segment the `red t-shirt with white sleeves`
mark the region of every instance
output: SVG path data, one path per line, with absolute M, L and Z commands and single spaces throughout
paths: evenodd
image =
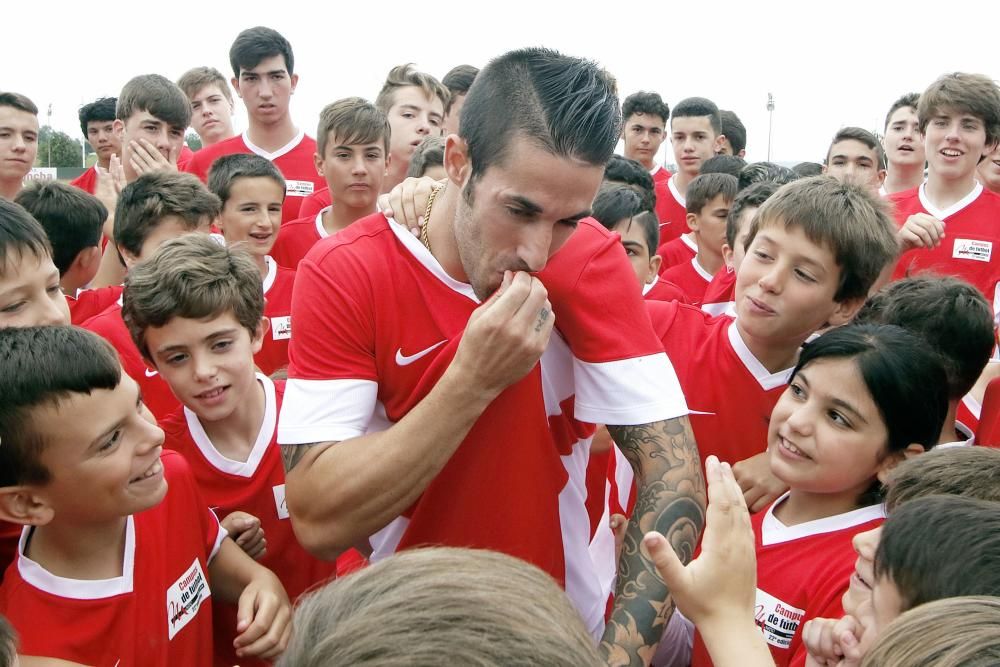
M 327 187 L 324 178 L 318 174 L 315 167 L 314 156 L 317 150 L 317 145 L 314 139 L 300 132 L 285 146 L 273 152 L 269 152 L 253 144 L 245 131 L 244 133 L 209 146 L 197 151 L 183 167 L 184 171 L 195 174 L 205 183 L 212 163 L 220 156 L 242 153 L 259 155 L 273 162 L 286 180 L 286 196 L 282 211 L 282 223 L 298 218 L 300 206 L 304 198 L 320 188 Z
M 264 315 L 269 319 L 269 325 L 264 334 L 264 340 L 260 351 L 254 355 L 254 360 L 258 368 L 268 375 L 288 365 L 288 346 L 292 335 L 291 320 L 291 303 L 293 287 L 295 280 L 295 271 L 280 265 L 268 255 L 265 259 L 268 272 L 263 279 L 263 289 L 265 301 Z
M 688 262 L 696 256 L 697 252 L 697 244 L 693 236 L 693 232 L 687 232 L 659 247 L 658 252 L 662 259 L 661 266 L 661 273 L 674 266 Z
M 122 576 L 111 579 L 95 580 L 73 580 L 52 574 L 23 554 L 31 529 L 24 529 L 17 559 L 8 569 L 0 590 L 0 613 L 7 617 L 19 635 L 19 654 L 52 658 L 101 667 L 163 667 L 212 665 L 212 604 L 207 567 L 227 535 L 201 497 L 185 460 L 178 454 L 164 450 L 161 459 L 169 489 L 163 501 L 151 509 L 127 517 Z
M 562 583 L 591 631 L 599 634 L 615 573 L 614 544 L 609 527 L 591 542 L 584 475 L 595 423 L 644 424 L 687 414 L 684 400 L 661 344 L 652 331 L 629 264 L 618 238 L 587 218 L 538 276 L 547 289 L 558 327 L 537 367 L 497 397 L 413 506 L 369 538 L 374 562 L 398 550 L 431 544 L 486 548 L 517 556 L 540 567 Z M 293 299 L 296 333 L 290 348 L 289 379 L 279 421 L 279 443 L 290 444 L 339 441 L 390 428 L 426 396 L 453 359 L 463 331 L 479 301 L 469 285 L 455 281 L 410 231 L 377 213 L 318 243 L 299 265 Z
M 685 198 L 676 187 L 676 173 L 667 181 L 663 197 L 658 197 L 657 206 L 657 212 L 660 222 L 660 246 L 656 253 L 663 256 L 666 244 L 688 232 L 686 204 Z M 661 273 L 665 270 L 666 266 L 661 266 Z
M 678 286 L 665 280 L 663 277 L 657 277 L 655 281 L 644 285 L 642 291 L 643 298 L 647 300 L 672 301 L 679 301 L 682 303 L 687 303 L 687 298 L 683 290 Z
M 724 268 L 715 274 L 706 289 L 703 297 L 702 308 L 705 312 L 715 315 L 727 313 L 733 310 L 735 305 L 735 292 L 736 272 Z
M 149 368 L 132 339 L 122 317 L 122 297 L 99 314 L 83 323 L 83 327 L 101 336 L 111 343 L 117 352 L 124 371 L 139 385 L 143 402 L 157 418 L 164 417 L 179 408 L 180 404 L 167 383 L 156 370 Z
M 185 407 L 159 422 L 166 435 L 165 447 L 178 452 L 187 460 L 204 500 L 221 521 L 234 511 L 242 511 L 259 518 L 267 544 L 266 553 L 259 562 L 277 575 L 292 601 L 313 585 L 323 583 L 335 574 L 336 563 L 320 561 L 305 551 L 294 535 L 285 502 L 285 473 L 276 439 L 277 418 L 284 393 L 284 381 L 273 382 L 263 374 L 256 375 L 265 395 L 264 418 L 246 462 L 231 460 L 219 452 L 211 441 L 197 415 Z M 216 664 L 227 667 L 236 664 L 246 665 L 266 663 L 238 658 L 231 645 L 236 635 L 236 605 L 217 602 L 213 609 L 214 616 Z
M 993 305 L 993 311 L 997 314 L 1000 297 L 997 286 L 1000 281 L 1000 196 L 985 189 L 978 183 L 966 197 L 944 210 L 936 208 L 926 196 L 925 185 L 890 196 L 898 226 L 902 226 L 912 214 L 927 213 L 942 221 L 945 226 L 945 236 L 938 248 L 910 250 L 902 255 L 893 274 L 894 279 L 926 271 L 955 276 L 967 281 L 979 289 Z
M 96 164 L 89 168 L 76 178 L 70 181 L 69 184 L 93 195 L 95 193 L 98 177 L 97 166 Z
M 661 274 L 664 280 L 679 287 L 685 295 L 687 303 L 697 306 L 702 304 L 705 292 L 712 279 L 713 275 L 705 270 L 698 262 L 697 256 L 687 262 L 674 266 Z
M 324 187 L 315 191 L 310 195 L 304 198 L 300 207 L 299 216 L 303 218 L 313 216 L 320 212 L 332 204 L 332 196 L 328 187 Z
M 322 216 L 328 207 L 313 214 L 290 221 L 282 224 L 277 238 L 271 250 L 271 256 L 280 266 L 295 269 L 311 248 L 319 241 L 330 236 L 323 224 Z
M 70 311 L 71 323 L 75 325 L 81 325 L 89 319 L 97 315 L 115 303 L 120 299 L 123 289 L 121 285 L 79 290 L 75 296 L 65 296 Z
M 783 525 L 774 515 L 774 509 L 788 498 L 786 493 L 767 509 L 750 517 L 755 536 L 757 564 L 757 587 L 755 609 L 755 621 L 765 638 L 777 667 L 789 665 L 800 667 L 805 664 L 806 651 L 801 638 L 802 628 L 807 621 L 817 617 L 838 618 L 844 615 L 840 599 L 848 587 L 850 577 L 855 568 L 856 556 L 852 546 L 853 536 L 879 527 L 886 517 L 882 505 L 868 506 L 845 513 L 790 526 Z M 696 635 L 691 667 L 711 666 L 712 662 L 700 635 Z

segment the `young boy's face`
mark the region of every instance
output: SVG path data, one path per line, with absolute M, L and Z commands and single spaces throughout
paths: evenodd
M 726 243 L 723 248 L 723 256 L 727 267 L 734 271 L 738 271 L 746 254 L 745 245 L 753 217 L 757 210 L 757 207 L 747 207 L 739 214 L 738 227 L 735 239 L 735 247 L 731 248 Z
M 114 130 L 114 120 L 106 121 L 89 121 L 87 124 L 87 140 L 94 149 L 98 156 L 99 161 L 104 163 L 108 162 L 113 155 L 121 155 L 121 141 L 118 135 Z
M 679 169 L 692 177 L 698 175 L 702 163 L 716 154 L 721 143 L 720 137 L 716 133 L 712 127 L 710 118 L 706 116 L 676 117 L 670 121 L 671 127 L 671 141 L 676 163 Z
M 122 164 L 127 180 L 131 181 L 138 177 L 131 164 L 130 160 L 132 149 L 131 143 L 145 140 L 166 159 L 170 159 L 171 151 L 175 155 L 179 155 L 184 142 L 184 135 L 187 128 L 171 125 L 145 110 L 140 110 L 124 121 L 118 120 L 114 121 L 116 133 L 120 135 Z
M 37 433 L 47 445 L 41 456 L 41 463 L 51 472 L 51 480 L 36 491 L 53 510 L 55 519 L 63 523 L 91 524 L 98 521 L 108 521 L 142 511 L 156 505 L 164 498 L 167 488 L 160 459 L 164 434 L 142 402 L 137 384 L 123 371 L 119 385 L 112 390 L 96 389 L 89 394 L 75 393 L 53 405 L 43 405 L 34 410 L 32 416 Z
M 850 577 L 848 590 L 842 595 L 842 605 L 845 613 L 858 617 L 864 603 L 870 603 L 873 588 L 875 583 L 874 566 L 874 560 L 880 538 L 882 526 L 857 534 L 852 538 L 852 544 L 856 554 L 855 571 Z
M 919 122 L 915 108 L 908 107 L 901 107 L 893 112 L 886 127 L 883 145 L 888 163 L 902 167 L 911 166 L 918 166 L 923 167 L 925 159 L 924 145 L 919 132 Z
M 459 131 L 461 110 L 464 104 L 466 93 L 460 93 L 453 96 L 450 108 L 443 122 L 442 129 L 442 136 L 446 136 L 449 134 L 458 134 Z
M 986 157 L 980 164 L 978 168 L 978 180 L 982 183 L 984 187 L 996 193 L 1000 193 L 1000 144 L 998 144 L 991 154 Z
M 886 574 L 881 577 L 877 578 L 872 590 L 872 605 L 874 625 L 873 629 L 876 633 L 880 633 L 895 619 L 905 611 L 903 601 L 898 588 L 890 576 Z
M 641 287 L 656 281 L 661 261 L 661 256 L 653 255 L 648 247 L 645 234 L 641 224 L 627 218 L 616 223 L 613 230 L 620 235 L 621 241 Z
M 39 129 L 37 115 L 9 106 L 0 106 L 0 181 L 22 180 L 32 168 L 37 154 Z
M 837 303 L 833 298 L 838 290 L 841 271 L 831 250 L 810 240 L 800 226 L 786 226 L 778 220 L 761 226 L 747 251 L 736 277 L 735 290 L 737 325 L 742 333 L 765 344 L 798 346 L 823 326 L 843 323 L 855 312 L 861 301 Z
M 241 242 L 252 254 L 260 256 L 267 255 L 271 250 L 278 235 L 281 221 L 284 190 L 275 180 L 266 177 L 236 178 L 230 186 L 229 196 L 224 205 L 218 222 L 218 226 L 229 246 Z
M 372 208 L 379 195 L 390 159 L 385 150 L 385 143 L 381 140 L 364 144 L 347 144 L 330 131 L 324 154 L 315 156 L 316 169 L 326 180 L 333 200 L 352 208 Z M 393 128 L 393 137 L 397 136 Z
M 862 142 L 852 139 L 845 139 L 831 145 L 828 155 L 827 162 L 823 169 L 825 173 L 835 178 L 842 183 L 849 181 L 869 188 L 872 192 L 877 194 L 886 176 L 886 170 L 879 168 L 878 155 L 875 149 L 870 148 Z
M 59 284 L 59 273 L 50 256 L 38 257 L 25 248 L 22 252 L 9 251 L 0 268 L 0 328 L 51 325 L 70 325 L 70 316 L 68 306 Z
M 208 234 L 212 223 L 211 219 L 206 217 L 200 220 L 198 225 L 195 229 L 191 229 L 187 222 L 178 215 L 167 215 L 162 218 L 149 233 L 143 242 L 138 255 L 134 255 L 127 250 L 119 246 L 120 253 L 129 269 L 137 263 L 152 256 L 159 247 L 167 241 L 192 233 L 203 233 Z
M 191 122 L 192 127 L 205 144 L 211 144 L 233 135 L 232 118 L 234 110 L 232 104 L 217 84 L 209 84 L 197 91 L 191 98 L 192 113 Z
M 624 153 L 625 157 L 639 162 L 648 169 L 652 167 L 660 147 L 665 137 L 665 120 L 657 115 L 641 113 L 634 113 L 625 121 L 623 129 Z
M 704 252 L 720 256 L 726 240 L 726 221 L 732 201 L 720 194 L 712 198 L 699 212 L 687 213 L 688 226 L 695 234 L 699 253 Z
M 231 83 L 239 96 L 243 101 L 251 120 L 264 125 L 270 125 L 283 120 L 287 117 L 290 99 L 297 85 L 298 75 L 289 73 L 283 55 L 275 55 L 262 60 L 253 69 L 241 69 L 239 77 L 232 79 Z
M 202 420 L 213 422 L 225 419 L 246 401 L 256 381 L 253 355 L 262 348 L 264 319 L 253 337 L 239 322 L 231 310 L 220 315 L 199 320 L 177 317 L 170 320 L 162 327 L 150 327 L 145 332 L 147 349 L 153 363 L 179 400 Z
M 393 103 L 387 114 L 391 129 L 390 152 L 394 160 L 401 160 L 403 164 L 408 165 L 413 153 L 424 137 L 431 135 L 440 136 L 443 122 L 443 103 L 437 96 L 430 97 L 418 86 L 404 86 L 394 93 Z
M 925 129 L 924 142 L 929 169 L 939 177 L 948 180 L 965 178 L 975 172 L 981 158 L 991 153 L 996 146 L 987 145 L 985 127 L 982 119 L 965 112 L 948 108 L 942 108 L 933 113 Z

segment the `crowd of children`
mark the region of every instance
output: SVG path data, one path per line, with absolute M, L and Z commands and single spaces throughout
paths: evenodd
M 990 427 L 1000 416 L 996 326 L 1000 297 L 1000 87 L 984 75 L 953 73 L 893 102 L 881 138 L 857 126 L 835 130 L 823 163 L 745 163 L 747 133 L 736 114 L 698 96 L 669 105 L 654 91 L 617 98 L 614 79 L 591 63 L 537 48 L 508 53 L 482 69 L 460 64 L 440 80 L 407 64 L 392 68 L 374 102 L 351 96 L 322 109 L 314 138 L 293 124 L 288 106 L 298 81 L 291 44 L 271 28 L 241 31 L 229 53 L 233 78 L 201 65 L 172 80 L 148 73 L 80 109 L 80 126 L 98 161 L 73 182 L 21 185 L 38 149 L 37 106 L 21 94 L 0 91 L 0 567 L 0 665 L 251 665 L 400 664 L 872 665 L 995 664 L 1000 654 L 1000 440 Z M 233 90 L 247 109 L 249 127 L 235 133 Z M 675 173 L 655 159 L 669 139 Z M 204 146 L 193 153 L 183 142 L 190 126 Z

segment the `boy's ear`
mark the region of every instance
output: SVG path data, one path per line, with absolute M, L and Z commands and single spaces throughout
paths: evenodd
M 891 472 L 895 466 L 904 461 L 914 457 L 925 453 L 926 451 L 922 445 L 914 443 L 910 443 L 904 450 L 895 452 L 885 457 L 880 464 L 876 474 L 878 481 L 883 485 L 887 483 Z
M 728 273 L 732 273 L 735 269 L 734 262 L 734 252 L 727 242 L 722 245 L 722 254 L 726 268 Z
M 0 487 L 0 519 L 12 523 L 20 525 L 44 525 L 50 522 L 54 515 L 54 510 L 40 497 L 28 486 L 10 486 L 8 487 Z
M 298 74 L 292 74 L 290 77 L 291 89 L 289 93 L 294 94 L 299 78 Z
M 456 185 L 463 188 L 471 176 L 471 161 L 469 156 L 467 142 L 457 135 L 449 135 L 446 140 L 444 159 L 444 167 L 449 179 Z
M 662 264 L 662 257 L 658 255 L 653 255 L 650 259 L 650 263 L 649 263 L 652 274 L 651 276 L 652 280 L 647 282 L 655 282 L 659 274 L 660 267 Z
M 698 231 L 698 216 L 693 213 L 686 213 L 686 221 L 688 226 L 691 231 Z
M 323 157 L 318 153 L 314 153 L 314 164 L 316 169 L 319 176 L 324 176 L 323 170 L 323 166 L 324 162 Z
M 139 258 L 118 244 L 117 247 L 119 253 L 126 266 L 126 270 L 130 270 L 133 266 L 139 262 Z
M 239 86 L 239 81 L 238 77 L 233 77 L 230 81 L 231 85 L 234 90 L 239 98 L 242 99 L 242 95 Z
M 251 342 L 252 344 L 252 351 L 254 355 L 258 353 L 261 350 L 266 333 L 270 327 L 270 321 L 268 317 L 261 317 Z
M 724 134 L 721 133 L 716 136 L 713 152 L 713 154 L 720 154 L 723 148 L 725 142 L 727 138 Z
M 878 169 L 878 184 L 880 188 L 881 188 L 885 181 L 887 176 L 887 169 Z
M 827 321 L 827 327 L 833 327 L 840 326 L 847 323 L 853 318 L 864 303 L 866 299 L 865 297 L 857 297 L 859 298 L 850 299 L 839 302 L 835 302 L 835 307 Z

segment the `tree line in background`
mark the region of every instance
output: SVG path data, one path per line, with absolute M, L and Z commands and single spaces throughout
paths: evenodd
M 96 162 L 96 155 L 89 143 L 85 144 L 87 152 L 85 165 L 83 161 L 81 140 L 72 137 L 45 124 L 39 129 L 38 150 L 35 167 L 76 167 L 89 166 Z M 186 143 L 191 150 L 197 150 L 201 148 L 201 141 L 195 133 L 189 132 L 185 139 Z

